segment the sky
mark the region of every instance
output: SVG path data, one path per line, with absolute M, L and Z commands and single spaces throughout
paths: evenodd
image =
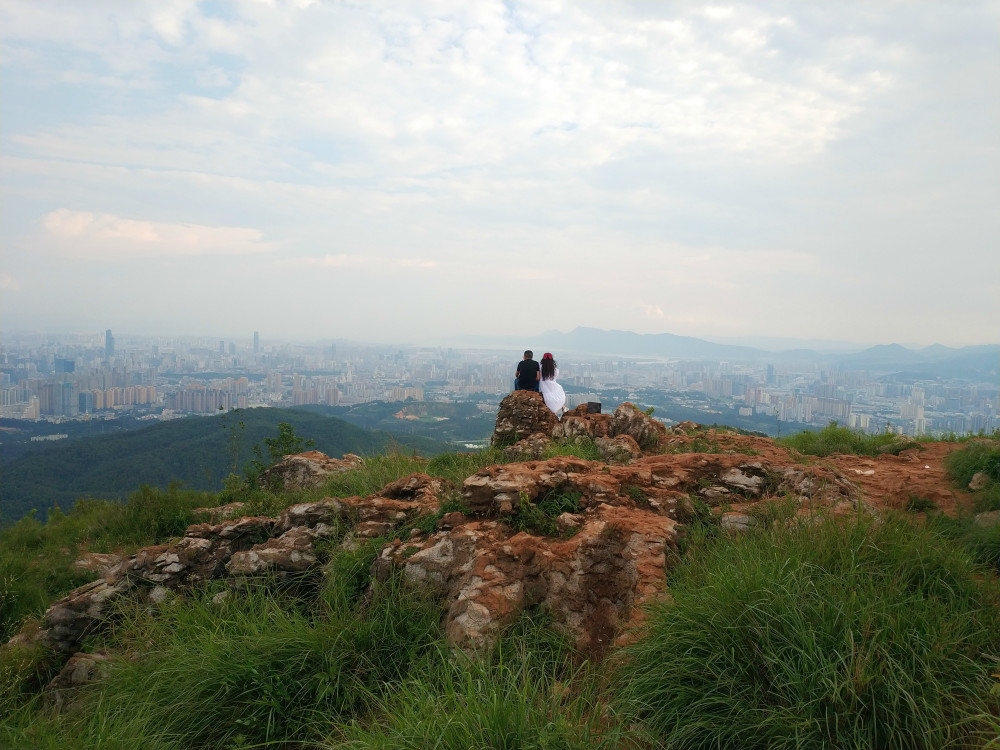
M 524 336 L 526 346 L 544 347 L 536 334 L 584 326 L 721 339 L 762 336 L 882 344 L 996 344 L 1000 337 L 1000 1 L 710 2 L 449 0 L 199 2 L 195 0 L 0 0 L 0 331 L 196 335 L 418 343 L 457 337 Z

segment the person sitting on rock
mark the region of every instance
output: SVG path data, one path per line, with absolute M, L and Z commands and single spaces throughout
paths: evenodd
M 526 350 L 523 356 L 523 360 L 519 362 L 516 369 L 515 390 L 524 390 L 539 391 L 540 371 L 539 364 L 533 358 L 533 352 L 530 350 Z
M 540 379 L 538 388 L 542 395 L 547 407 L 558 416 L 565 407 L 566 398 L 564 390 L 557 380 L 559 370 L 551 353 L 545 353 L 542 358 L 540 369 Z

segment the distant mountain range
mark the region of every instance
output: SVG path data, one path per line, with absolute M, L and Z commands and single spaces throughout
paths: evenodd
M 806 349 L 791 349 L 777 352 L 746 346 L 716 343 L 692 337 L 669 334 L 642 334 L 626 331 L 579 327 L 569 332 L 547 331 L 532 339 L 533 345 L 543 345 L 545 350 L 603 355 L 642 356 L 676 359 L 783 363 L 802 362 L 824 363 L 832 366 L 886 372 L 906 372 L 918 377 L 948 377 L 995 380 L 1000 370 L 1000 345 L 969 346 L 958 348 L 934 345 L 919 349 L 909 349 L 898 344 L 879 345 L 855 352 L 835 352 Z

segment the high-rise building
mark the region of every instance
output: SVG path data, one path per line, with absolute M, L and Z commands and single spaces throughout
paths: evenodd
M 105 333 L 105 358 L 110 360 L 114 354 L 114 338 L 111 329 L 107 329 Z
M 260 345 L 259 332 L 254 330 L 253 339 L 253 350 L 254 354 L 258 354 Z

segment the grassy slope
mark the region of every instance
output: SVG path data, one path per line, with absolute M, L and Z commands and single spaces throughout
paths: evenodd
M 213 590 L 167 607 L 155 618 L 145 605 L 127 613 L 108 641 L 89 644 L 118 654 L 107 678 L 84 691 L 79 709 L 54 718 L 35 696 L 51 675 L 43 653 L 7 652 L 0 669 L 0 746 L 41 748 L 182 747 L 372 748 L 381 747 L 657 748 L 744 747 L 752 748 L 998 747 L 1000 682 L 1000 601 L 996 576 L 971 562 L 959 533 L 942 534 L 898 516 L 881 525 L 859 519 L 789 528 L 779 524 L 741 537 L 696 534 L 671 582 L 675 604 L 656 607 L 638 647 L 604 664 L 575 669 L 572 656 L 544 620 L 516 625 L 496 652 L 469 662 L 446 648 L 426 604 L 389 582 L 363 597 L 377 543 L 356 549 L 333 545 L 325 584 L 287 593 L 254 587 L 231 593 L 223 607 L 212 603 Z M 39 565 L 62 548 L 133 546 L 178 533 L 185 507 L 204 498 L 145 490 L 124 507 L 83 507 L 44 526 L 29 519 L 3 533 L 0 560 L 34 558 Z M 501 456 L 444 454 L 429 462 L 398 454 L 375 457 L 316 491 L 335 495 L 361 493 L 420 468 L 455 482 Z M 965 460 L 955 475 L 994 470 L 1000 450 L 996 445 Z M 709 687 L 691 692 L 700 679 Z

